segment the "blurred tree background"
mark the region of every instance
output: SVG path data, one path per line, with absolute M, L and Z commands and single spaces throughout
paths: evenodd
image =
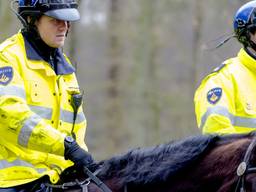
M 73 23 L 66 45 L 64 49 L 76 67 L 81 89 L 85 91 L 84 108 L 88 122 L 86 141 L 90 151 L 99 160 L 124 152 L 133 147 L 149 146 L 201 133 L 196 126 L 193 101 L 194 92 L 203 77 L 223 62 L 226 58 L 235 56 L 240 47 L 236 40 L 232 40 L 218 49 L 208 50 L 220 42 L 222 36 L 233 33 L 232 24 L 234 13 L 246 0 L 224 0 L 220 1 L 212 0 L 134 0 L 80 0 L 81 21 Z M 0 42 L 13 34 L 22 27 L 10 9 L 10 0 L 0 0 Z

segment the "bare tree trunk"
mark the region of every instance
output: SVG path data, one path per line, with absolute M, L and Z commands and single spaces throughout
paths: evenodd
M 145 127 L 147 128 L 146 133 L 147 136 L 145 145 L 148 145 L 160 142 L 160 134 L 159 136 L 160 128 L 160 113 L 159 98 L 158 100 L 159 94 L 158 89 L 157 66 L 156 60 L 157 52 L 157 47 L 158 41 L 156 33 L 157 28 L 155 19 L 155 8 L 158 1 L 150 0 L 144 0 L 142 7 L 144 14 L 142 17 L 144 17 L 145 26 L 144 30 L 145 38 L 145 54 L 147 58 L 144 61 L 147 66 L 145 69 L 147 72 L 145 79 L 146 83 L 145 97 L 146 101 L 145 101 L 148 108 L 148 113 L 146 117 L 146 123 Z M 141 45 L 142 50 L 144 45 Z
M 121 13 L 120 11 L 121 1 L 117 0 L 111 0 L 110 5 L 110 12 L 109 27 L 108 32 L 109 30 L 109 56 L 110 64 L 107 75 L 108 75 L 107 99 L 106 108 L 107 106 L 106 113 L 107 117 L 106 124 L 106 129 L 108 130 L 109 138 L 113 138 L 111 140 L 107 140 L 109 141 L 112 152 L 118 145 L 122 144 L 123 135 L 125 130 L 122 130 L 122 108 L 120 92 L 120 83 L 121 67 L 122 63 L 121 58 L 121 53 L 120 30 L 120 21 Z
M 78 42 L 77 39 L 78 37 L 79 39 L 79 35 L 77 35 L 77 30 L 76 28 L 78 27 L 78 23 L 77 22 L 73 22 L 71 25 L 71 27 L 69 32 L 70 40 L 68 42 L 69 56 L 74 67 L 75 67 L 76 71 L 77 74 L 79 70 L 76 69 L 78 69 L 78 65 L 76 61 L 77 54 L 76 56 L 77 50 L 76 52 Z M 81 5 L 81 1 L 77 1 L 77 2 L 79 6 Z
M 203 13 L 204 0 L 195 0 L 195 13 L 192 23 L 193 21 L 193 34 L 192 53 L 192 57 L 191 76 L 191 90 L 192 96 L 196 87 L 196 83 L 199 75 L 198 74 L 198 69 L 197 71 L 198 63 L 198 57 L 200 49 L 200 42 L 202 30 L 203 17 L 204 11 Z
M 160 116 L 159 114 L 160 112 L 158 100 L 157 73 L 156 75 L 157 69 L 155 61 L 155 57 L 157 53 L 155 29 L 154 30 L 155 20 L 154 14 L 156 1 L 152 0 L 143 0 L 138 2 L 139 13 L 138 20 L 136 24 L 136 37 L 134 51 L 134 59 L 133 64 L 134 62 L 133 70 L 131 75 L 132 81 L 131 87 L 128 89 L 133 93 L 133 97 L 129 99 L 133 103 L 134 107 L 130 108 L 131 119 L 133 119 L 133 124 L 137 127 L 136 134 L 134 134 L 133 140 L 139 145 L 149 145 L 160 140 L 158 135 L 160 126 L 159 123 Z
M 111 6 L 110 25 L 110 50 L 110 54 L 111 64 L 108 73 L 108 77 L 110 81 L 110 85 L 108 90 L 108 94 L 110 98 L 115 100 L 119 96 L 118 83 L 120 71 L 119 70 L 121 64 L 120 61 L 120 44 L 118 32 L 119 32 L 118 28 L 119 20 L 118 18 L 120 17 L 119 12 L 119 0 L 112 0 L 111 2 Z

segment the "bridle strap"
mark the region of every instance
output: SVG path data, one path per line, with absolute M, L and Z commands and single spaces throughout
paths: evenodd
M 85 179 L 85 180 L 81 182 L 76 179 L 75 181 L 64 183 L 60 185 L 55 185 L 47 183 L 44 184 L 49 188 L 62 189 L 64 190 L 67 189 L 74 187 L 79 187 L 83 190 L 81 191 L 84 192 L 88 191 L 88 185 L 90 184 L 90 180 L 89 179 Z
M 85 174 L 87 174 L 92 181 L 101 189 L 102 189 L 103 192 L 112 192 L 101 180 L 97 177 L 85 166 L 83 168 Z
M 251 155 L 252 152 L 256 145 L 256 138 L 255 135 L 251 142 L 246 152 L 243 160 L 239 165 L 237 168 L 238 181 L 236 187 L 235 192 L 245 192 L 245 177 L 247 173 L 252 173 L 256 171 L 256 168 L 248 168 L 249 163 Z

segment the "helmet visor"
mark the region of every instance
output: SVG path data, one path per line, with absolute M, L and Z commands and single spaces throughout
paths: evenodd
M 65 21 L 76 21 L 80 19 L 80 15 L 77 9 L 75 8 L 64 8 L 62 9 L 57 9 L 51 10 L 44 12 L 44 15 L 46 15 L 53 18 Z

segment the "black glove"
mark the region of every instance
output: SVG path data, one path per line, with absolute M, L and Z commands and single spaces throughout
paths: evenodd
M 90 154 L 80 147 L 77 143 L 72 137 L 68 136 L 67 136 L 64 141 L 64 145 L 65 149 L 64 156 L 66 160 L 70 160 L 74 163 L 75 167 L 79 169 L 85 166 L 89 169 L 91 168 L 89 167 L 94 167 L 96 163 L 95 162 Z

